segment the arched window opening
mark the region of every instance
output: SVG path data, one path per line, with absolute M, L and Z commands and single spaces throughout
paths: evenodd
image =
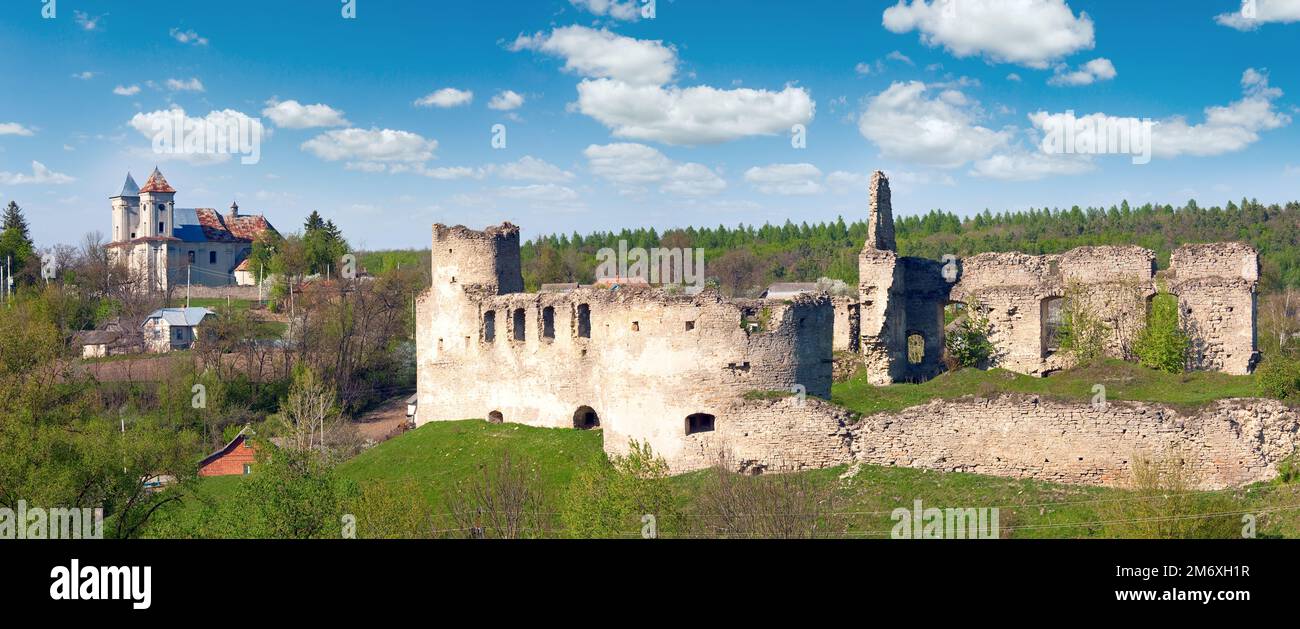
M 1061 343 L 1062 314 L 1064 302 L 1064 297 L 1049 297 L 1042 300 L 1040 313 L 1041 323 L 1042 354 L 1045 358 L 1060 351 Z
M 709 432 L 715 430 L 716 419 L 714 415 L 703 413 L 695 413 L 686 417 L 686 434 L 694 434 L 702 432 Z
M 488 421 L 491 423 L 495 423 L 499 424 L 504 422 L 503 414 L 500 411 L 494 410 L 488 414 Z
M 577 429 L 583 429 L 583 430 L 596 428 L 600 426 L 599 416 L 590 406 L 581 406 L 575 412 L 573 416 L 573 427 Z
M 909 364 L 919 364 L 923 362 L 925 357 L 925 338 L 920 332 L 910 332 L 907 336 L 907 356 Z
M 517 341 L 524 341 L 526 337 L 526 317 L 524 308 L 516 308 L 513 313 L 513 338 Z
M 555 317 L 554 307 L 548 306 L 542 310 L 542 336 L 546 339 L 555 339 L 555 327 L 554 323 Z
M 588 304 L 579 304 L 577 307 L 577 336 L 581 338 L 591 338 L 591 325 L 590 308 Z

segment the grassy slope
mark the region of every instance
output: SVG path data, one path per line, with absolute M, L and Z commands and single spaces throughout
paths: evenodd
M 1097 366 L 1057 373 L 1045 378 L 1036 378 L 999 369 L 990 370 L 964 369 L 944 374 L 922 384 L 898 384 L 881 387 L 871 386 L 861 374 L 833 386 L 832 398 L 834 402 L 864 414 L 893 411 L 926 403 L 935 398 L 951 399 L 967 395 L 988 396 L 1004 393 L 1029 393 L 1062 400 L 1088 401 L 1092 399 L 1094 385 L 1105 385 L 1107 399 L 1161 402 L 1184 409 L 1197 407 L 1217 399 L 1256 396 L 1254 376 L 1235 376 L 1212 372 L 1194 372 L 1183 374 L 1168 374 L 1118 360 L 1108 360 Z
M 1014 537 L 1096 537 L 1108 534 L 1097 522 L 1132 516 L 1122 508 L 1131 503 L 1132 493 L 1116 489 L 1065 485 L 961 473 L 946 473 L 904 468 L 862 466 L 856 474 L 841 480 L 845 466 L 801 473 L 818 485 L 830 490 L 834 498 L 824 525 L 831 535 L 848 537 L 887 537 L 893 524 L 889 512 L 898 507 L 911 508 L 913 500 L 922 499 L 926 508 L 1000 506 L 1000 526 Z M 381 444 L 338 467 L 338 476 L 364 483 L 417 483 L 431 511 L 443 512 L 443 498 L 456 483 L 474 476 L 480 463 L 492 463 L 507 448 L 537 463 L 547 497 L 547 510 L 553 510 L 579 465 L 602 456 L 600 432 L 537 428 L 468 420 L 432 423 Z M 1211 512 L 1240 511 L 1259 513 L 1259 535 L 1300 537 L 1300 508 L 1268 513 L 1269 509 L 1300 506 L 1300 486 L 1261 485 L 1239 490 L 1198 494 L 1207 500 L 1219 493 L 1220 502 L 1205 507 Z M 201 480 L 197 492 L 207 499 L 220 500 L 232 494 L 242 477 L 226 477 Z M 711 471 L 673 477 L 672 482 L 682 496 L 682 509 L 689 514 L 693 509 L 692 493 Z M 191 499 L 184 509 L 191 516 L 197 515 L 199 505 Z

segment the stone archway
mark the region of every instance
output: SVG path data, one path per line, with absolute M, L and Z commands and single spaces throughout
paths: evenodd
M 584 405 L 579 407 L 575 412 L 573 416 L 573 427 L 576 429 L 588 430 L 600 427 L 600 421 L 599 416 L 593 408 Z

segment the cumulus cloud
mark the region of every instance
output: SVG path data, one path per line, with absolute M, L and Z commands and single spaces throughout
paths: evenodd
M 7 135 L 30 136 L 34 134 L 33 130 L 19 123 L 13 122 L 9 122 L 7 123 L 0 123 L 0 136 Z
M 614 19 L 627 21 L 639 19 L 640 11 L 637 0 L 569 0 L 572 5 L 599 16 L 607 16 Z
M 326 127 L 345 126 L 349 124 L 344 117 L 344 112 L 323 104 L 316 104 L 304 105 L 295 100 L 279 101 L 272 99 L 267 101 L 267 107 L 262 110 L 262 114 L 271 120 L 277 127 L 295 129 Z
M 170 37 L 183 44 L 188 44 L 198 46 L 205 46 L 209 43 L 207 38 L 201 36 L 192 29 L 183 31 L 178 28 L 174 27 L 169 30 Z
M 815 165 L 807 163 L 791 163 L 787 164 L 774 164 L 762 167 L 753 167 L 744 172 L 744 179 L 764 194 L 785 195 L 807 195 L 818 194 L 824 190 L 821 183 L 822 173 Z
M 687 196 L 699 196 L 719 193 L 726 188 L 726 182 L 713 170 L 702 164 L 676 162 L 654 148 L 639 143 L 614 143 L 605 145 L 590 145 L 584 151 L 590 171 L 597 176 L 620 186 L 624 192 L 634 192 L 649 185 L 656 185 L 662 192 Z
M 1268 78 L 1264 72 L 1252 68 L 1244 71 L 1240 83 L 1244 97 L 1227 105 L 1205 107 L 1203 123 L 1190 124 L 1181 115 L 1151 122 L 1151 150 L 1154 157 L 1171 158 L 1185 155 L 1200 156 L 1213 156 L 1242 150 L 1259 139 L 1260 132 L 1283 127 L 1291 122 L 1291 117 L 1275 109 L 1274 100 L 1282 95 L 1282 90 L 1270 86 Z M 1138 118 L 1110 116 L 1101 112 L 1078 117 L 1072 112 L 1051 114 L 1040 111 L 1030 115 L 1031 121 L 1038 130 L 1064 128 L 1131 127 L 1142 123 Z
M 121 96 L 133 96 L 139 93 L 142 89 L 137 85 L 128 86 L 118 85 L 113 90 L 113 94 Z
M 414 104 L 421 107 L 429 107 L 450 108 L 470 104 L 473 99 L 473 92 L 450 87 L 437 90 L 416 100 Z
M 615 34 L 605 29 L 598 30 L 575 25 L 555 29 L 549 34 L 539 32 L 531 36 L 521 35 L 508 47 L 513 51 L 531 50 L 563 58 L 565 62 L 564 69 L 587 78 L 607 78 L 636 85 L 660 85 L 671 81 L 676 71 L 677 61 L 676 50 L 657 40 L 642 40 Z
M 554 184 L 533 184 L 521 186 L 509 186 L 498 188 L 497 193 L 504 198 L 541 202 L 556 203 L 572 201 L 578 199 L 578 193 L 570 188 Z
M 1266 23 L 1290 23 L 1300 21 L 1300 0 L 1251 0 L 1247 2 L 1243 2 L 1238 10 L 1233 12 L 1220 14 L 1214 18 L 1217 23 L 1241 31 L 1249 31 L 1254 30 Z
M 718 143 L 749 136 L 788 133 L 793 124 L 811 122 L 816 105 L 805 89 L 788 86 L 780 91 L 744 88 L 724 90 L 708 86 L 681 88 L 673 86 L 634 85 L 607 79 L 585 80 L 578 85 L 577 109 L 610 128 L 615 136 L 629 139 L 648 140 L 680 145 Z
M 897 4 L 885 10 L 882 17 L 883 24 L 889 31 L 900 34 L 916 30 L 925 45 L 943 47 L 956 57 L 981 56 L 992 62 L 1010 63 L 1036 68 L 1046 68 L 1055 60 L 1080 50 L 1094 47 L 1094 26 L 1087 14 L 1080 11 L 1077 17 L 1064 0 L 900 0 Z
M 917 81 L 893 83 L 888 89 L 870 99 L 859 120 L 859 133 L 879 147 L 883 156 L 940 167 L 953 168 L 988 155 L 1011 139 L 1008 132 L 989 129 L 976 123 L 977 113 L 973 103 L 958 90 L 944 90 L 930 98 L 927 85 Z
M 1054 76 L 1048 80 L 1048 84 L 1060 86 L 1081 86 L 1091 84 L 1095 82 L 1113 79 L 1118 74 L 1112 62 L 1105 58 L 1097 58 L 1086 63 L 1073 71 L 1069 71 L 1067 66 L 1062 64 L 1056 67 Z
M 303 143 L 301 149 L 327 161 L 378 162 L 425 162 L 432 158 L 438 143 L 433 139 L 427 139 L 415 133 L 399 130 L 373 128 L 369 129 L 349 128 L 325 132 Z
M 185 91 L 204 92 L 205 89 L 201 81 L 197 78 L 191 78 L 187 80 L 180 80 L 172 78 L 165 82 L 167 89 L 174 91 Z
M 58 185 L 74 182 L 75 178 L 62 173 L 54 172 L 39 161 L 31 161 L 32 174 L 0 171 L 0 184 L 11 185 L 43 184 Z
M 502 90 L 492 97 L 488 104 L 489 109 L 500 111 L 510 111 L 518 108 L 524 105 L 525 97 L 511 90 Z
M 974 163 L 971 174 L 982 177 L 1011 181 L 1033 181 L 1051 176 L 1080 174 L 1088 172 L 1095 168 L 1089 156 L 1048 154 L 1041 151 L 1019 148 L 1008 152 L 996 154 Z
M 525 156 L 516 161 L 494 167 L 494 172 L 501 178 L 511 180 L 543 182 L 559 182 L 568 181 L 574 179 L 574 174 L 564 170 L 544 160 L 529 156 Z
M 136 113 L 127 124 L 152 143 L 162 134 L 171 135 L 180 124 L 187 138 L 206 138 L 195 130 L 212 130 L 226 137 L 229 129 L 248 129 L 251 137 L 266 137 L 270 132 L 264 128 L 260 120 L 233 109 L 212 110 L 205 116 L 190 116 L 179 106 L 170 109 Z M 226 162 L 232 157 L 232 153 L 210 152 L 199 150 L 185 150 L 157 151 L 152 147 L 136 153 L 162 160 L 182 161 L 197 165 L 208 165 Z M 238 148 L 231 144 L 228 149 L 233 151 Z
M 71 77 L 80 80 L 89 80 L 98 74 L 98 73 L 91 71 L 82 71 L 84 72 L 75 73 L 71 75 Z

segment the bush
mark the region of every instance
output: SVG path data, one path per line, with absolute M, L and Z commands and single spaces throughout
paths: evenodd
M 978 306 L 967 309 L 967 315 L 958 321 L 946 335 L 945 348 L 947 355 L 956 368 L 985 366 L 993 356 L 995 348 L 989 338 L 990 326 L 988 319 Z
M 1265 360 L 1256 371 L 1256 386 L 1262 396 L 1280 399 L 1292 399 L 1300 397 L 1300 361 L 1291 358 L 1280 356 L 1272 356 Z
M 1095 363 L 1104 355 L 1109 328 L 1089 308 L 1081 297 L 1078 288 L 1067 289 L 1061 312 L 1061 322 L 1057 332 L 1061 349 L 1068 352 L 1073 358 L 1078 366 L 1087 366 Z
M 1154 296 L 1145 326 L 1138 336 L 1133 349 L 1141 365 L 1170 373 L 1180 373 L 1185 370 L 1191 339 L 1180 327 L 1178 319 L 1178 301 L 1176 296 L 1166 293 L 1162 293 Z
M 654 454 L 650 445 L 631 440 L 628 455 L 612 457 L 608 465 L 603 461 L 590 463 L 578 471 L 567 492 L 562 506 L 561 517 L 571 536 L 583 538 L 637 537 L 648 523 L 645 516 L 653 516 L 657 534 L 670 533 L 676 529 L 676 500 L 668 479 L 669 469 L 664 459 Z
M 1138 539 L 1238 538 L 1242 535 L 1238 503 L 1225 492 L 1195 491 L 1197 477 L 1186 467 L 1180 454 L 1174 452 L 1157 459 L 1139 456 L 1134 458 L 1132 472 L 1127 487 L 1131 494 L 1124 499 L 1101 503 L 1099 517 L 1106 537 Z

